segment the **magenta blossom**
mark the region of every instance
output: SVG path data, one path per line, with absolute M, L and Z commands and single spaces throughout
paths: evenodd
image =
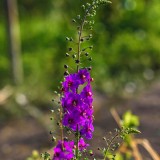
M 92 132 L 94 131 L 93 122 L 93 109 L 92 105 L 93 99 L 93 95 L 90 83 L 91 79 L 89 71 L 86 69 L 80 69 L 77 73 L 71 74 L 65 77 L 65 81 L 62 83 L 63 91 L 63 97 L 61 98 L 61 102 L 63 110 L 63 117 L 62 121 L 63 125 L 69 128 L 73 131 L 77 131 L 77 126 L 80 133 L 80 137 L 81 135 L 87 139 L 91 139 L 92 137 Z
M 51 160 L 70 160 L 74 157 L 73 150 L 74 146 L 74 142 L 72 141 L 65 141 L 61 142 L 63 141 L 58 141 L 58 143 L 56 147 L 54 148 L 54 152 L 53 159 Z
M 85 150 L 89 145 L 90 144 L 86 144 L 83 138 L 81 137 L 78 143 L 79 149 L 81 151 Z

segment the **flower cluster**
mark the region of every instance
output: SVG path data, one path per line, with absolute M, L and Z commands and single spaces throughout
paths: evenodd
M 75 155 L 74 154 L 74 150 L 76 146 L 75 147 L 74 141 L 58 141 L 58 143 L 56 147 L 54 149 L 54 153 L 53 160 L 68 160 L 72 159 Z M 85 150 L 88 145 L 89 147 L 89 145 L 85 143 L 83 138 L 80 138 L 79 143 L 78 141 L 78 146 L 80 151 L 84 151 Z
M 62 87 L 63 93 L 63 97 L 61 100 L 62 105 L 64 114 L 63 119 L 63 125 L 75 131 L 79 130 L 77 131 L 81 134 L 79 135 L 84 137 L 87 139 L 91 139 L 92 137 L 92 132 L 94 131 L 93 124 L 93 109 L 92 102 L 93 100 L 91 87 L 90 83 L 92 79 L 88 70 L 86 69 L 80 69 L 78 73 L 71 74 L 65 77 L 65 81 L 62 83 L 63 89 Z
M 54 149 L 54 155 L 53 160 L 58 160 L 62 159 L 69 160 L 73 158 L 74 156 L 73 151 L 74 145 L 74 141 L 69 141 L 71 142 L 65 141 L 61 142 L 63 141 L 58 141 L 58 143 L 56 147 Z
M 92 107 L 93 97 L 90 83 L 92 79 L 88 70 L 86 69 L 81 69 L 77 72 L 79 73 L 69 74 L 71 75 L 66 76 L 64 81 L 62 84 L 62 89 L 63 95 L 61 99 L 61 103 L 63 110 L 63 112 L 62 125 L 68 128 L 77 134 L 77 132 L 79 137 L 78 141 L 78 149 L 83 152 L 86 148 L 89 145 L 85 143 L 84 139 L 81 137 L 85 137 L 87 139 L 91 139 L 92 137 L 92 132 L 94 131 L 93 122 L 93 105 Z M 74 142 L 75 141 L 67 141 L 63 140 L 65 141 L 58 141 L 57 145 L 54 149 L 54 153 L 53 160 L 65 159 L 68 160 L 72 159 L 75 155 L 75 149 L 77 146 Z

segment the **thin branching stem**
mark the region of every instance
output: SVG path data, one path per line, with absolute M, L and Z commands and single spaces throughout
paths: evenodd
M 109 152 L 111 146 L 114 141 L 119 135 L 119 133 L 117 133 L 111 140 L 108 145 L 108 146 L 104 155 L 104 160 L 106 160 L 108 152 Z
M 87 11 L 86 10 L 83 20 L 82 18 L 82 22 L 79 29 L 78 34 L 78 53 L 77 51 L 78 60 L 80 63 L 81 49 L 81 42 L 82 34 L 85 22 L 88 14 L 91 10 L 93 6 L 92 4 Z M 79 62 L 77 65 L 77 73 L 79 70 Z

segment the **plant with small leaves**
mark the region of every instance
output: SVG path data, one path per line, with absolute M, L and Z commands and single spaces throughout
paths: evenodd
M 98 148 L 98 151 L 99 149 L 102 153 L 104 158 L 104 160 L 110 159 L 111 160 L 115 160 L 116 155 L 115 152 L 122 142 L 124 141 L 125 137 L 131 134 L 136 134 L 140 133 L 140 131 L 134 128 L 127 128 L 123 127 L 120 129 L 114 129 L 116 130 L 112 133 L 113 132 L 109 132 L 107 137 L 103 137 L 103 139 L 106 143 L 106 147 L 102 148 Z

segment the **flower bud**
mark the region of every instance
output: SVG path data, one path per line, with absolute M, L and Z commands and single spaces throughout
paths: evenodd
M 87 6 L 89 7 L 91 4 L 90 3 L 86 3 Z
M 92 57 L 91 57 L 87 60 L 92 61 Z
M 90 156 L 93 156 L 94 155 L 92 150 L 89 151 Z
M 70 46 L 70 48 L 68 48 L 68 51 L 72 51 L 73 50 Z
M 70 41 L 73 41 L 73 38 L 71 36 Z
M 54 113 L 54 110 L 51 110 L 52 113 Z
M 68 141 L 68 137 L 64 137 L 64 141 Z
M 66 40 L 69 41 L 71 39 L 68 37 L 66 37 Z
M 81 62 L 79 60 L 75 60 L 75 63 L 79 64 L 77 63 Z
M 92 71 L 92 67 L 88 67 L 89 72 L 91 69 Z
M 102 137 L 104 138 L 102 139 L 106 141 L 106 137 Z
M 75 53 L 74 55 L 72 55 L 73 58 L 77 58 L 76 57 Z
M 91 49 L 93 49 L 93 46 L 88 47 Z
M 66 53 L 66 57 L 69 57 L 69 55 L 70 54 Z
M 69 66 L 65 64 L 64 67 L 65 68 L 67 69 L 68 67 Z
M 87 52 L 86 51 L 85 56 L 88 56 L 90 54 Z
M 85 9 L 85 5 L 82 5 L 82 8 Z
M 56 139 L 53 135 L 52 140 L 54 143 L 56 140 Z
M 82 38 L 79 40 L 82 42 L 85 40 Z
M 74 19 L 72 19 L 72 22 L 75 23 L 77 21 Z
M 92 36 L 92 34 L 89 34 L 90 39 Z
M 80 19 L 82 17 L 79 15 L 77 15 L 77 19 Z
M 92 82 L 95 80 L 92 78 L 89 80 Z
M 70 74 L 68 73 L 70 72 L 66 71 L 64 72 L 64 76 L 66 76 Z

